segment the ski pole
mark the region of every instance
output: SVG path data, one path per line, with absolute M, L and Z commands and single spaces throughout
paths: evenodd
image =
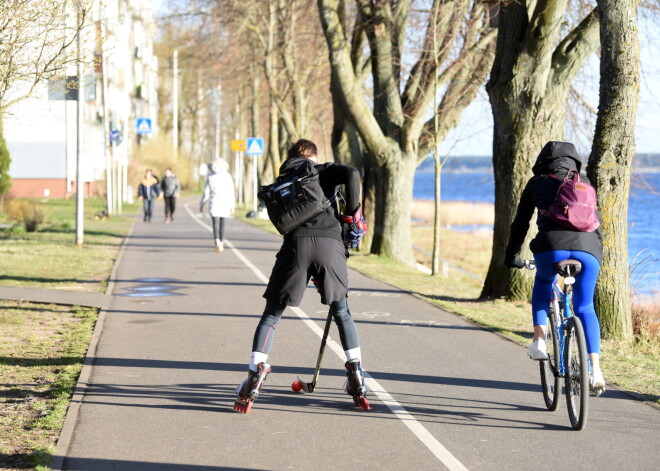
M 301 389 L 305 392 L 313 393 L 318 379 L 324 351 L 329 333 L 332 316 L 332 308 L 330 308 L 328 314 L 323 335 L 317 360 L 316 367 L 312 382 L 308 383 L 300 380 L 300 378 L 292 384 L 292 388 L 295 392 Z

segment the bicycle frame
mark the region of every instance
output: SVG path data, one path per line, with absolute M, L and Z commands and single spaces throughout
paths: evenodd
M 553 288 L 552 303 L 554 307 L 555 322 L 556 328 L 554 334 L 558 340 L 559 346 L 559 361 L 557 367 L 559 371 L 554 372 L 562 378 L 566 373 L 566 368 L 564 363 L 565 341 L 564 333 L 566 329 L 569 318 L 573 316 L 571 304 L 572 300 L 572 290 L 570 284 L 564 286 L 564 291 L 560 288 L 557 277 L 553 283 Z M 561 304 L 562 310 L 562 314 L 560 318 L 558 309 Z
M 572 260 L 566 260 L 566 263 L 555 266 L 558 272 L 553 281 L 551 302 L 549 306 L 547 328 L 553 328 L 551 337 L 554 348 L 547 358 L 539 363 L 543 394 L 546 407 L 551 411 L 556 410 L 558 404 L 559 384 L 559 379 L 564 378 L 565 383 L 564 390 L 566 397 L 569 416 L 573 429 L 582 430 L 585 426 L 587 419 L 588 408 L 589 372 L 593 371 L 586 349 L 585 336 L 581 323 L 578 318 L 572 319 L 575 315 L 572 305 L 573 293 L 572 285 L 577 281 L 571 272 Z M 536 268 L 534 261 L 525 261 L 525 268 L 530 269 Z M 559 277 L 563 276 L 563 290 L 559 284 Z M 554 376 L 553 380 L 549 379 Z

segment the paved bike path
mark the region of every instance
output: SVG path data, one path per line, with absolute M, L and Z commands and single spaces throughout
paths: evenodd
M 262 394 L 248 416 L 233 412 L 234 388 L 245 376 L 253 332 L 264 306 L 262 276 L 269 276 L 280 239 L 232 219 L 227 226 L 227 236 L 234 248 L 215 254 L 205 220 L 199 220 L 179 207 L 175 224 L 136 223 L 117 270 L 102 332 L 63 468 L 73 470 L 370 469 L 558 469 L 656 469 L 659 460 L 660 412 L 619 392 L 608 390 L 602 398 L 591 398 L 588 428 L 580 433 L 570 430 L 564 402 L 555 414 L 544 410 L 536 364 L 527 359 L 523 348 L 387 285 L 351 271 L 350 307 L 360 330 L 365 367 L 383 391 L 369 395 L 373 411 L 357 410 L 343 390 L 343 360 L 328 348 L 317 391 L 310 395 L 293 394 L 289 385 L 298 376 L 311 381 L 320 339 L 299 316 L 309 315 L 321 330 L 327 311 L 310 287 L 298 315 L 289 308 L 279 326 L 270 360 L 274 367 Z M 330 337 L 337 337 L 334 325 Z

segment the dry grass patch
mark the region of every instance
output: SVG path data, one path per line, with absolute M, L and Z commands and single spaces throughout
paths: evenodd
M 484 254 L 490 255 L 492 248 L 492 231 L 477 230 L 472 232 L 454 231 L 447 229 L 442 229 L 440 239 L 440 257 L 484 279 L 488 270 L 489 257 Z M 428 252 L 432 252 L 433 246 L 433 228 L 426 226 L 413 226 L 412 231 L 412 237 L 415 245 Z M 431 257 L 415 250 L 416 261 L 430 267 L 431 265 Z
M 440 207 L 441 223 L 443 226 L 468 225 L 492 225 L 494 222 L 494 205 L 491 203 L 480 203 L 466 202 L 451 201 L 447 202 L 442 202 Z M 434 220 L 435 208 L 435 202 L 431 200 L 425 200 L 417 199 L 413 201 L 412 214 L 412 218 L 426 221 L 431 224 Z
M 633 329 L 637 338 L 649 344 L 660 343 L 660 300 L 656 298 L 646 297 L 638 297 L 633 302 L 631 307 L 633 319 Z

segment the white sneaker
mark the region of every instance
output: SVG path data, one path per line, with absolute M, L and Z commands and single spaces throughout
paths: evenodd
M 527 352 L 529 356 L 532 360 L 547 360 L 548 356 L 547 357 L 547 352 L 546 343 L 544 339 L 534 340 L 528 347 L 528 351 Z
M 600 396 L 605 390 L 605 381 L 602 374 L 602 370 L 595 370 L 590 375 L 590 389 L 596 396 Z

